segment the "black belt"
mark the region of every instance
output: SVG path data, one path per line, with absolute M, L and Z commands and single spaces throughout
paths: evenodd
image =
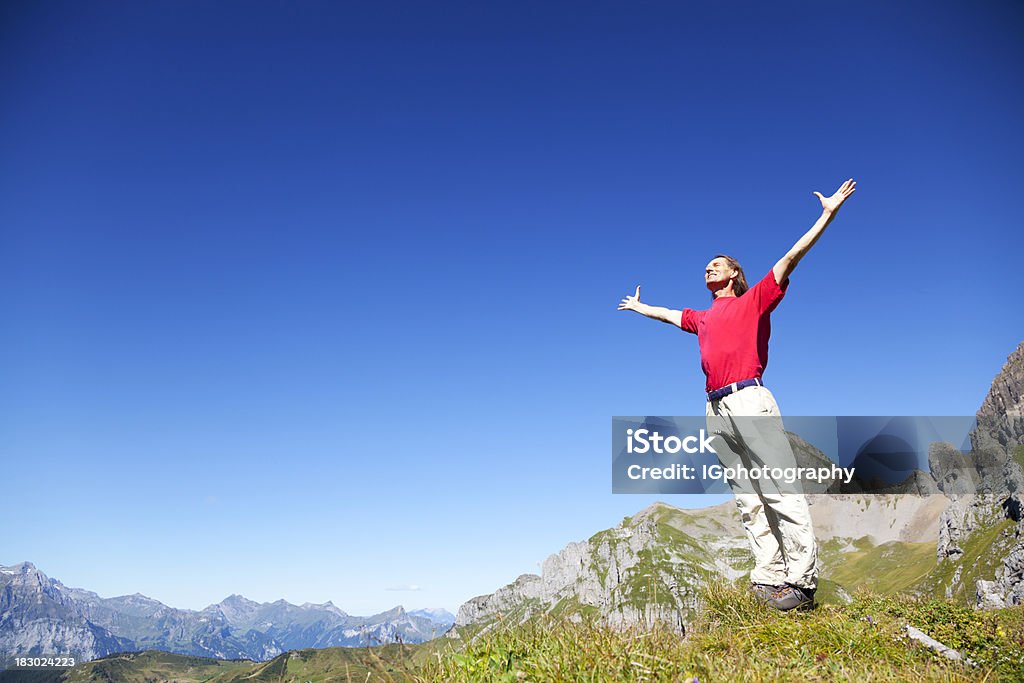
M 741 389 L 751 386 L 764 386 L 762 380 L 758 378 L 754 378 L 737 382 L 721 388 L 707 393 L 707 401 L 713 401 L 725 397 Z

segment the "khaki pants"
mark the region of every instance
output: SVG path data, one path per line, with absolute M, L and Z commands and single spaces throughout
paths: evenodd
M 730 481 L 740 514 L 755 560 L 755 567 L 751 573 L 751 582 L 775 585 L 786 583 L 810 589 L 817 588 L 817 550 L 806 495 L 795 493 L 793 485 L 769 480 L 757 481 Z M 719 435 L 713 442 L 721 464 L 728 467 L 740 464 L 746 469 L 762 467 L 793 467 L 797 464 L 785 432 L 778 406 L 770 390 L 760 386 L 751 386 L 707 403 L 708 432 Z M 758 417 L 763 419 L 733 420 L 734 417 Z

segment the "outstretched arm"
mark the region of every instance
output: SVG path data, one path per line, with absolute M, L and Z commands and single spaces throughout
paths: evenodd
M 786 280 L 799 262 L 817 241 L 826 228 L 831 222 L 841 205 L 855 190 L 856 182 L 851 178 L 845 182 L 831 197 L 824 197 L 820 192 L 814 192 L 821 202 L 823 210 L 820 218 L 775 265 L 773 271 L 776 282 L 780 285 Z
M 625 297 L 618 306 L 618 310 L 631 310 L 640 313 L 646 317 L 672 324 L 677 327 L 681 326 L 682 311 L 674 310 L 662 307 L 650 306 L 639 301 L 640 291 L 639 284 L 634 295 Z

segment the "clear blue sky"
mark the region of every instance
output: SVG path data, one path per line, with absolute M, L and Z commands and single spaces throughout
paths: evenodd
M 331 601 L 355 615 L 404 606 L 457 606 L 532 570 L 551 552 L 616 523 L 655 499 L 610 494 L 611 416 L 704 414 L 696 338 L 615 307 L 639 283 L 644 301 L 676 308 L 708 305 L 701 269 L 720 250 L 736 256 L 756 280 L 805 232 L 821 210 L 813 191 L 831 192 L 850 176 L 859 190 L 794 274 L 788 295 L 774 315 L 771 360 L 765 378 L 786 414 L 970 415 L 1024 332 L 1020 291 L 1024 14 L 1021 3 L 554 3 L 10 2 L 0 7 L 0 303 L 0 455 L 3 471 L 1 564 L 30 560 L 63 582 L 111 596 L 139 591 L 177 607 L 200 608 L 236 592 L 257 600 Z M 692 506 L 722 499 L 670 500 Z

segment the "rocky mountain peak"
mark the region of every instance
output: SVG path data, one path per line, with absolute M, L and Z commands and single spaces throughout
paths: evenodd
M 39 570 L 30 562 L 25 561 L 8 567 L 0 567 L 0 581 L 33 590 L 38 593 L 52 594 L 55 598 L 59 597 L 61 584 L 52 580 L 45 574 Z
M 1024 442 L 1024 341 L 1009 356 L 1001 371 L 994 379 L 988 393 L 976 415 L 977 425 L 971 436 L 975 466 L 979 474 L 978 492 L 995 494 L 1020 492 L 1024 491 L 1024 473 L 1020 464 L 1024 461 L 1022 449 Z
M 41 572 L 31 562 L 25 561 L 9 566 L 4 566 L 0 565 L 0 572 L 7 574 L 23 575 L 36 573 L 41 575 Z
M 254 607 L 259 606 L 259 603 L 248 599 L 241 595 L 237 594 L 232 594 L 223 600 L 218 604 L 224 605 L 228 604 L 236 606 L 245 606 Z
M 350 616 L 348 614 L 339 608 L 330 600 L 323 603 L 316 603 L 306 602 L 299 606 L 301 609 L 313 611 L 325 611 L 343 618 Z
M 977 495 L 956 496 L 941 516 L 937 555 L 939 561 L 957 565 L 953 578 L 946 586 L 947 597 L 959 589 L 974 593 L 978 607 L 998 607 L 1024 603 L 1024 519 L 1020 513 L 1024 504 L 1024 390 L 1024 341 L 1010 355 L 997 376 L 976 415 L 977 425 L 971 436 L 974 464 L 977 474 Z M 993 576 L 981 578 L 974 572 L 978 558 L 968 555 L 970 544 L 976 535 L 1001 526 L 1005 529 L 989 545 L 986 551 L 999 558 Z
M 997 449 L 1005 452 L 1020 444 L 1024 438 L 1024 341 L 1009 356 L 1002 369 L 992 382 L 989 392 L 977 413 L 978 426 L 972 437 L 972 444 L 975 450 Z
M 399 605 L 389 610 L 374 616 L 377 617 L 381 617 L 389 619 L 396 619 L 402 617 L 406 615 L 406 611 L 402 605 Z
M 631 517 L 631 522 L 638 522 L 649 519 L 656 518 L 660 515 L 668 511 L 673 511 L 677 508 L 661 501 L 656 501 Z

